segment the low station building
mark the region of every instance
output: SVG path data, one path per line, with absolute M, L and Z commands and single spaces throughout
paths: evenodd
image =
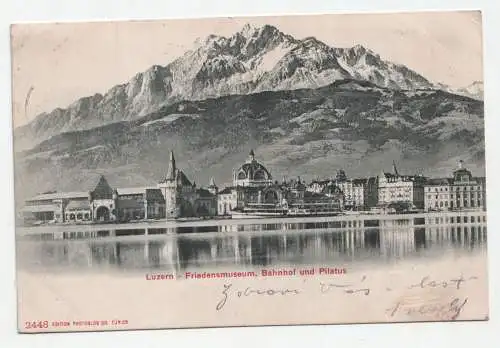
M 165 217 L 165 201 L 160 189 L 147 187 L 141 188 L 119 188 L 115 189 L 111 187 L 105 177 L 101 175 L 91 190 L 80 192 L 51 192 L 38 195 L 27 201 L 23 211 L 25 220 L 62 222 L 85 222 L 98 221 L 102 222 L 113 221 L 125 221 L 141 219 L 159 219 Z
M 113 188 L 108 182 L 104 176 L 100 175 L 97 179 L 87 190 L 78 192 L 47 192 L 36 196 L 26 201 L 23 210 L 23 218 L 26 223 L 39 222 L 74 223 L 97 222 L 125 222 L 135 220 L 142 220 L 172 218 L 195 216 L 208 216 L 217 214 L 217 200 L 215 183 L 207 189 L 197 188 L 195 184 L 191 183 L 184 173 L 176 167 L 174 155 L 171 151 L 169 166 L 166 176 L 155 186 L 131 188 Z

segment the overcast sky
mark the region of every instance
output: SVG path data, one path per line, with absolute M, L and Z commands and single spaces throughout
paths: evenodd
M 49 112 L 57 107 L 65 107 L 80 97 L 105 92 L 114 85 L 126 82 L 138 72 L 144 71 L 154 64 L 165 65 L 192 47 L 195 40 L 212 34 L 229 36 L 238 31 L 247 23 L 254 26 L 272 24 L 282 31 L 299 39 L 312 35 L 331 46 L 348 47 L 359 44 L 371 49 L 387 60 L 404 64 L 433 81 L 444 83 L 456 87 L 463 87 L 483 78 L 481 17 L 479 12 L 430 12 L 432 13 L 371 14 L 232 18 L 185 20 L 51 24 L 16 25 L 12 30 L 14 120 L 14 128 L 43 112 Z M 27 94 L 31 90 L 26 117 L 24 106 Z

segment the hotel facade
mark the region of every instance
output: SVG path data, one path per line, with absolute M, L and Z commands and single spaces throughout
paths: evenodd
M 475 209 L 486 210 L 486 182 L 484 177 L 473 177 L 470 171 L 464 168 L 464 162 L 460 160 L 458 169 L 453 172 L 451 178 L 442 178 L 432 179 L 427 182 L 425 186 L 425 209 L 428 211 L 440 211 L 462 209 L 460 210 Z
M 410 206 L 415 209 L 422 209 L 424 206 L 424 188 L 427 178 L 419 175 L 400 175 L 394 162 L 392 173 L 382 172 L 378 178 L 378 206 L 388 206 L 396 204 L 405 204 Z

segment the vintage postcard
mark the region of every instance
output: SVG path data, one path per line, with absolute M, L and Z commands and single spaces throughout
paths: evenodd
M 477 11 L 186 19 L 182 20 L 16 24 L 11 27 L 12 54 L 18 316 L 18 330 L 24 333 L 270 325 L 488 320 L 487 227 L 481 13 Z

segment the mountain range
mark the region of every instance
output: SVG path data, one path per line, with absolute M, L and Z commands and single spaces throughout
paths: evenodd
M 283 33 L 273 26 L 252 27 L 248 25 L 230 37 L 211 35 L 203 40 L 197 40 L 193 48 L 166 66 L 155 65 L 143 72 L 137 74 L 126 83 L 114 86 L 106 94 L 96 94 L 78 99 L 66 108 L 58 108 L 48 113 L 39 114 L 31 123 L 16 129 L 16 150 L 22 150 L 61 132 L 87 129 L 119 121 L 137 119 L 166 105 L 183 100 L 200 100 L 227 95 L 247 94 L 265 91 L 274 91 L 321 87 L 343 79 L 354 79 L 372 82 L 382 87 L 402 89 L 434 88 L 433 84 L 422 76 L 406 67 L 383 60 L 379 55 L 360 45 L 349 48 L 334 48 L 312 37 L 299 40 Z
M 178 164 L 190 178 L 203 185 L 213 175 L 219 185 L 230 183 L 233 169 L 246 160 L 249 150 L 254 149 L 258 160 L 263 162 L 279 181 L 282 176 L 306 178 L 330 177 L 341 167 L 350 176 L 378 175 L 381 171 L 390 169 L 393 161 L 399 163 L 399 171 L 434 176 L 449 176 L 460 158 L 477 175 L 484 175 L 484 108 L 482 100 L 437 86 L 405 66 L 389 63 L 365 47 L 333 48 L 313 38 L 298 40 L 271 26 L 257 28 L 247 27 L 228 38 L 212 35 L 196 43 L 193 49 L 166 66 L 155 66 L 135 76 L 127 83 L 113 87 L 105 94 L 81 98 L 67 108 L 40 115 L 31 123 L 15 130 L 16 206 L 28 197 L 40 192 L 78 190 L 85 179 L 96 174 L 104 174 L 111 185 L 119 187 L 153 185 L 165 175 L 170 150 L 174 150 Z

